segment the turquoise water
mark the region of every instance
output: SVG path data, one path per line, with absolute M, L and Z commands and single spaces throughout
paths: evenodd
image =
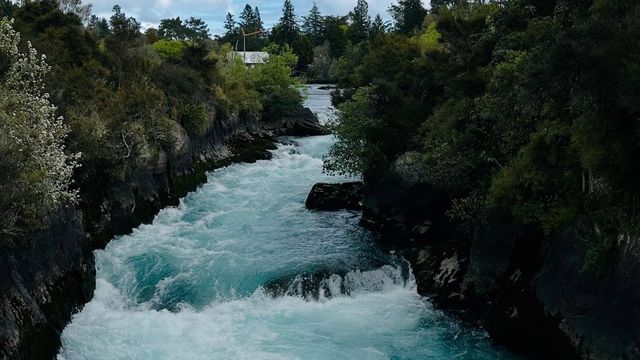
M 491 345 L 484 332 L 463 325 L 431 307 L 429 301 L 418 294 L 409 266 L 402 260 L 377 248 L 372 235 L 358 226 L 359 214 L 352 212 L 327 213 L 307 211 L 303 206 L 307 193 L 315 182 L 346 180 L 322 174 L 322 157 L 333 141 L 332 136 L 294 139 L 292 144 L 279 146 L 272 160 L 233 165 L 209 174 L 208 181 L 202 188 L 186 197 L 178 207 L 162 210 L 151 225 L 142 226 L 129 235 L 114 239 L 105 250 L 96 251 L 97 287 L 94 299 L 77 314 L 62 335 L 63 346 L 58 357 L 62 360 L 92 359 L 504 359 L 512 358 L 502 350 Z M 325 120 L 330 113 L 327 93 L 313 87 L 307 104 Z

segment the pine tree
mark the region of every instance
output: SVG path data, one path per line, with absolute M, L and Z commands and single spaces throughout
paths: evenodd
M 299 32 L 299 27 L 297 23 L 293 5 L 290 0 L 285 0 L 283 8 L 283 14 L 278 24 L 275 25 L 272 32 L 272 36 L 271 40 L 276 43 L 281 44 L 285 43 L 291 45 L 297 40 L 300 35 Z
M 303 34 L 310 38 L 314 45 L 318 45 L 322 43 L 324 39 L 324 19 L 319 10 L 315 1 L 310 11 L 308 16 L 304 17 L 304 21 L 302 26 L 302 30 Z
M 255 23 L 255 15 L 252 7 L 248 4 L 246 4 L 246 5 L 240 16 L 240 26 L 245 32 L 246 33 L 250 33 L 256 30 L 253 27 Z
M 264 30 L 264 24 L 261 18 L 261 15 L 258 7 L 256 6 L 254 9 L 254 27 L 255 31 L 260 31 Z
M 372 39 L 376 37 L 380 34 L 388 32 L 387 31 L 387 24 L 385 24 L 380 15 L 378 13 L 371 24 L 369 34 Z
M 224 27 L 226 31 L 225 36 L 229 36 L 235 33 L 236 29 L 236 23 L 233 14 L 229 13 L 227 13 L 224 25 Z
M 185 23 L 186 30 L 188 39 L 195 41 L 202 41 L 208 39 L 210 35 L 208 27 L 203 20 L 198 18 L 190 17 Z
M 324 25 L 326 29 L 326 38 L 330 45 L 330 49 L 331 57 L 338 58 L 343 55 L 347 47 L 348 43 L 348 39 L 344 30 L 347 26 L 347 22 L 346 17 L 327 16 L 324 20 Z
M 369 34 L 369 29 L 371 24 L 371 20 L 368 14 L 368 4 L 366 0 L 358 0 L 356 7 L 350 12 L 349 17 L 351 22 L 348 33 L 349 38 L 353 44 L 357 44 L 363 41 L 368 38 Z
M 293 5 L 290 0 L 285 0 L 283 7 L 283 14 L 280 20 L 280 23 L 285 30 L 292 32 L 298 32 L 299 28 L 297 23 Z
M 87 30 L 94 36 L 98 39 L 102 39 L 109 35 L 110 30 L 109 29 L 109 24 L 105 18 L 100 18 L 95 15 L 92 15 L 89 20 L 87 26 Z
M 247 4 L 240 16 L 241 21 L 239 26 L 244 30 L 245 34 L 249 34 L 264 30 L 262 19 L 258 7 L 253 8 L 248 4 Z M 247 37 L 246 42 L 243 42 L 243 49 L 246 45 L 246 49 L 251 51 L 260 50 L 264 46 L 263 42 L 263 38 L 261 34 L 258 34 Z
M 399 0 L 397 5 L 391 5 L 389 11 L 396 22 L 395 26 L 397 31 L 401 33 L 408 34 L 421 26 L 427 13 L 426 9 L 423 6 L 421 0 Z

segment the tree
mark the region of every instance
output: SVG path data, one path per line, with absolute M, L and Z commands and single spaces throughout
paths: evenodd
M 208 27 L 203 20 L 198 18 L 191 17 L 185 22 L 186 34 L 187 34 L 186 39 L 193 41 L 203 41 L 209 39 L 210 35 Z
M 330 70 L 333 61 L 330 55 L 330 47 L 328 42 L 325 42 L 323 45 L 315 47 L 313 50 L 314 56 L 313 61 L 309 67 L 309 78 L 316 81 L 327 82 L 331 81 Z
M 335 174 L 356 175 L 363 175 L 372 168 L 380 165 L 383 156 L 377 142 L 363 135 L 369 133 L 380 132 L 378 128 L 382 122 L 378 118 L 376 89 L 372 87 L 361 87 L 355 93 L 351 99 L 339 105 L 339 120 L 333 125 L 336 135 L 337 141 L 330 149 L 324 160 L 324 171 Z
M 140 33 L 140 25 L 135 18 L 129 17 L 128 19 L 119 5 L 115 5 L 113 8 L 114 13 L 110 19 L 111 32 L 113 37 L 112 43 L 118 47 L 127 47 L 138 40 Z
M 255 30 L 256 31 L 263 31 L 264 29 L 264 24 L 261 18 L 261 15 L 258 7 L 257 6 L 254 8 L 254 12 L 255 20 L 253 26 L 253 27 Z
M 298 26 L 293 5 L 290 0 L 285 0 L 283 7 L 283 14 L 280 20 L 280 24 L 286 29 L 297 32 L 298 30 Z
M 256 21 L 256 15 L 252 7 L 247 3 L 244 9 L 240 16 L 240 27 L 244 29 L 245 33 L 250 33 L 256 31 L 255 27 Z
M 10 0 L 0 0 L 0 18 L 8 17 L 12 14 L 14 9 L 17 6 Z
M 236 31 L 236 23 L 233 14 L 229 13 L 227 13 L 225 20 L 224 27 L 226 31 L 225 36 L 229 36 L 235 33 Z
M 130 50 L 141 47 L 144 43 L 144 38 L 140 32 L 140 24 L 132 17 L 127 18 L 126 14 L 122 12 L 120 6 L 116 5 L 113 9 L 114 13 L 110 19 L 111 33 L 105 40 L 105 44 L 108 50 L 107 56 L 108 56 L 112 65 L 112 75 L 119 84 L 125 81 L 135 81 L 133 75 L 143 68 L 144 60 L 139 52 Z
M 388 9 L 395 21 L 395 27 L 398 32 L 406 34 L 409 34 L 421 26 L 427 13 L 426 9 L 423 6 L 421 0 L 399 0 L 398 4 L 394 4 Z
M 368 4 L 366 0 L 358 0 L 356 7 L 349 13 L 349 17 L 351 22 L 349 27 L 348 34 L 347 34 L 353 45 L 360 43 L 369 37 L 369 30 L 371 25 L 371 21 L 370 17 L 368 13 Z
M 49 102 L 49 95 L 44 92 L 44 79 L 50 69 L 43 57 L 27 43 L 25 52 L 19 52 L 20 35 L 12 29 L 12 22 L 0 19 L 0 94 L 0 234 L 10 238 L 19 235 L 26 228 L 33 228 L 44 224 L 47 216 L 62 205 L 77 201 L 77 191 L 70 189 L 73 172 L 80 154 L 66 154 L 65 141 L 68 131 L 61 118 L 56 115 L 57 108 Z
M 162 19 L 158 31 L 159 34 L 162 38 L 171 40 L 194 41 L 203 41 L 209 38 L 209 32 L 208 27 L 202 19 L 191 17 L 187 20 L 183 22 L 179 17 L 171 19 Z
M 371 24 L 369 31 L 370 38 L 375 39 L 379 34 L 383 34 L 387 32 L 388 27 L 387 26 L 384 22 L 379 14 L 378 13 Z
M 87 30 L 97 39 L 103 39 L 108 36 L 110 32 L 109 25 L 108 21 L 104 18 L 100 18 L 92 14 L 87 25 Z
M 285 0 L 283 7 L 283 14 L 279 21 L 279 23 L 274 26 L 272 32 L 272 41 L 280 45 L 285 44 L 292 45 L 299 35 L 299 27 L 297 23 L 293 5 L 290 0 Z
M 151 27 L 144 32 L 147 44 L 153 44 L 160 40 L 161 38 L 158 29 Z
M 308 15 L 309 16 L 304 17 L 303 22 L 301 29 L 303 34 L 310 38 L 314 45 L 320 45 L 324 40 L 324 19 L 319 10 L 315 1 Z
M 327 16 L 324 20 L 326 31 L 326 38 L 330 45 L 331 58 L 338 58 L 344 54 L 348 44 L 348 39 L 346 33 L 348 27 L 347 22 L 345 17 Z
M 179 16 L 175 18 L 167 19 L 162 19 L 160 23 L 159 29 L 159 35 L 163 38 L 173 40 L 185 40 L 187 36 L 187 30 Z
M 90 18 L 92 9 L 92 4 L 83 5 L 81 0 L 59 0 L 59 5 L 61 10 L 66 13 L 72 13 L 76 15 L 80 18 L 82 22 L 86 22 Z

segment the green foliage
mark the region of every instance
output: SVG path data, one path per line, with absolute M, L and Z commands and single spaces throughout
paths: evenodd
M 420 27 L 427 13 L 422 4 L 421 0 L 399 0 L 398 3 L 390 6 L 389 11 L 395 21 L 395 27 L 398 32 L 405 34 L 409 34 Z
M 376 117 L 377 99 L 375 88 L 369 87 L 360 87 L 351 99 L 339 105 L 339 120 L 332 127 L 336 134 L 337 142 L 331 149 L 325 159 L 324 166 L 325 172 L 349 175 L 362 174 L 379 165 L 383 159 L 383 155 L 380 148 L 371 135 L 381 130 L 381 121 Z
M 303 34 L 309 38 L 313 45 L 317 46 L 321 44 L 324 40 L 324 36 L 325 28 L 324 18 L 321 14 L 319 9 L 316 3 L 314 2 L 312 7 L 309 12 L 308 16 L 304 17 L 303 22 L 301 29 Z
M 352 43 L 353 44 L 357 44 L 363 41 L 368 38 L 371 25 L 371 19 L 368 13 L 369 11 L 368 3 L 364 0 L 358 0 L 355 8 L 350 12 L 349 17 L 351 22 L 348 31 L 348 36 Z
M 345 17 L 338 17 L 330 16 L 325 18 L 326 38 L 330 45 L 330 52 L 332 57 L 337 59 L 343 55 L 347 48 L 348 44 L 348 39 L 347 34 L 348 26 Z
M 161 55 L 165 58 L 172 59 L 176 60 L 179 59 L 184 55 L 185 43 L 181 41 L 161 39 L 153 44 L 154 49 Z
M 296 20 L 296 17 L 293 6 L 290 0 L 285 0 L 282 10 L 283 14 L 278 23 L 272 28 L 271 41 L 280 45 L 287 44 L 291 45 L 300 35 L 299 30 L 299 26 Z
M 434 21 L 428 24 L 426 32 L 421 36 L 421 46 L 423 52 L 429 52 L 438 51 L 442 50 L 442 45 L 440 42 L 442 36 L 437 29 L 437 23 Z
M 223 70 L 223 82 L 217 92 L 220 101 L 221 111 L 229 116 L 241 113 L 250 113 L 254 114 L 262 111 L 263 106 L 260 101 L 258 92 L 255 89 L 249 69 L 239 59 L 226 65 Z
M 209 38 L 209 32 L 208 27 L 204 21 L 200 19 L 192 17 L 183 22 L 179 17 L 175 18 L 161 20 L 158 30 L 158 35 L 162 38 L 170 40 L 176 40 L 200 42 Z
M 185 104 L 180 110 L 180 122 L 190 135 L 196 136 L 200 136 L 204 135 L 211 125 L 213 120 L 211 115 L 203 104 Z
M 46 222 L 48 214 L 67 199 L 73 200 L 77 191 L 68 188 L 72 176 L 81 195 L 94 194 L 99 183 L 105 186 L 113 182 L 125 180 L 135 168 L 156 166 L 163 153 L 172 153 L 183 146 L 186 135 L 199 142 L 218 135 L 213 132 L 243 116 L 259 119 L 261 115 L 274 117 L 302 104 L 298 88 L 299 84 L 292 76 L 292 69 L 299 60 L 287 46 L 271 48 L 272 56 L 265 66 L 251 69 L 240 62 L 230 62 L 227 56 L 230 46 L 223 46 L 215 53 L 204 23 L 196 18 L 163 20 L 159 30 L 149 29 L 143 35 L 137 20 L 127 16 L 118 5 L 109 21 L 93 16 L 83 25 L 77 13 L 83 9 L 78 0 L 70 0 L 64 3 L 63 10 L 54 1 L 28 1 L 18 5 L 0 3 L 1 10 L 15 19 L 15 27 L 22 32 L 25 40 L 20 46 L 32 57 L 36 55 L 26 40 L 46 51 L 51 68 L 33 59 L 24 63 L 24 71 L 37 67 L 32 83 L 16 88 L 4 84 L 21 71 L 14 66 L 16 54 L 0 51 L 0 166 L 0 231 L 3 235 L 29 231 Z M 28 138 L 29 149 L 16 142 L 24 137 Z M 75 165 L 76 154 L 82 152 L 81 167 Z M 252 13 L 258 26 L 260 12 L 255 8 Z M 56 110 L 48 101 L 60 105 Z M 64 115 L 64 124 L 58 115 Z M 70 150 L 65 150 L 63 140 Z
M 288 46 L 278 47 L 272 45 L 266 49 L 270 55 L 268 62 L 264 65 L 250 69 L 250 75 L 253 86 L 258 92 L 265 111 L 267 116 L 273 117 L 278 116 L 293 108 L 300 107 L 302 103 L 302 97 L 298 88 L 300 84 L 292 77 L 292 70 L 298 62 L 298 58 Z
M 637 206 L 640 185 L 636 180 L 640 174 L 640 134 L 638 128 L 640 73 L 640 45 L 634 41 L 640 34 L 639 6 L 636 2 L 614 1 L 577 2 L 569 7 L 566 2 L 515 0 L 498 3 L 441 1 L 435 4 L 433 13 L 426 18 L 419 1 L 401 1 L 392 8 L 397 30 L 405 35 L 380 35 L 368 45 L 348 48 L 331 68 L 348 99 L 336 129 L 339 140 L 327 161 L 328 170 L 369 174 L 387 169 L 405 152 L 419 153 L 430 182 L 447 192 L 454 201 L 449 216 L 458 219 L 469 219 L 493 211 L 509 214 L 516 222 L 535 224 L 549 232 L 565 227 L 577 219 L 586 218 L 602 227 L 606 223 L 608 237 L 638 233 L 640 221 Z M 588 262 L 599 263 L 611 251 L 608 241 L 589 250 Z M 376 138 L 376 131 L 383 131 L 388 136 Z M 422 23 L 425 29 L 415 33 Z
M 378 13 L 372 22 L 369 31 L 369 35 L 371 39 L 375 39 L 378 35 L 386 33 L 388 31 L 388 27 L 386 23 L 382 20 L 382 18 Z
M 69 129 L 56 114 L 57 109 L 49 101 L 49 96 L 44 90 L 44 78 L 50 70 L 44 56 L 39 55 L 28 43 L 24 52 L 19 52 L 20 36 L 14 29 L 11 21 L 0 19 L 0 57 L 5 64 L 0 71 L 0 154 L 0 221 L 0 236 L 5 240 L 13 241 L 30 228 L 37 228 L 45 224 L 46 216 L 60 207 L 74 203 L 77 199 L 77 190 L 70 189 L 72 176 L 80 154 L 70 154 L 66 151 L 65 142 Z

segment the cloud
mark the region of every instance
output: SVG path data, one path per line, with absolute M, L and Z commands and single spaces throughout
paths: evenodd
M 128 15 L 136 18 L 144 27 L 157 26 L 161 19 L 179 17 L 183 18 L 196 17 L 203 19 L 209 26 L 210 31 L 214 34 L 220 34 L 224 32 L 223 25 L 227 11 L 239 16 L 246 3 L 259 8 L 266 27 L 271 27 L 279 20 L 284 0 L 135 0 L 98 0 L 88 1 L 84 3 L 92 3 L 95 15 L 108 18 L 112 15 L 112 9 L 115 4 L 119 4 Z M 315 0 L 321 12 L 326 15 L 345 15 L 356 6 L 357 0 Z M 371 17 L 380 14 L 386 20 L 390 20 L 387 10 L 393 0 L 368 0 Z M 292 0 L 298 17 L 305 16 L 313 5 L 313 0 Z

